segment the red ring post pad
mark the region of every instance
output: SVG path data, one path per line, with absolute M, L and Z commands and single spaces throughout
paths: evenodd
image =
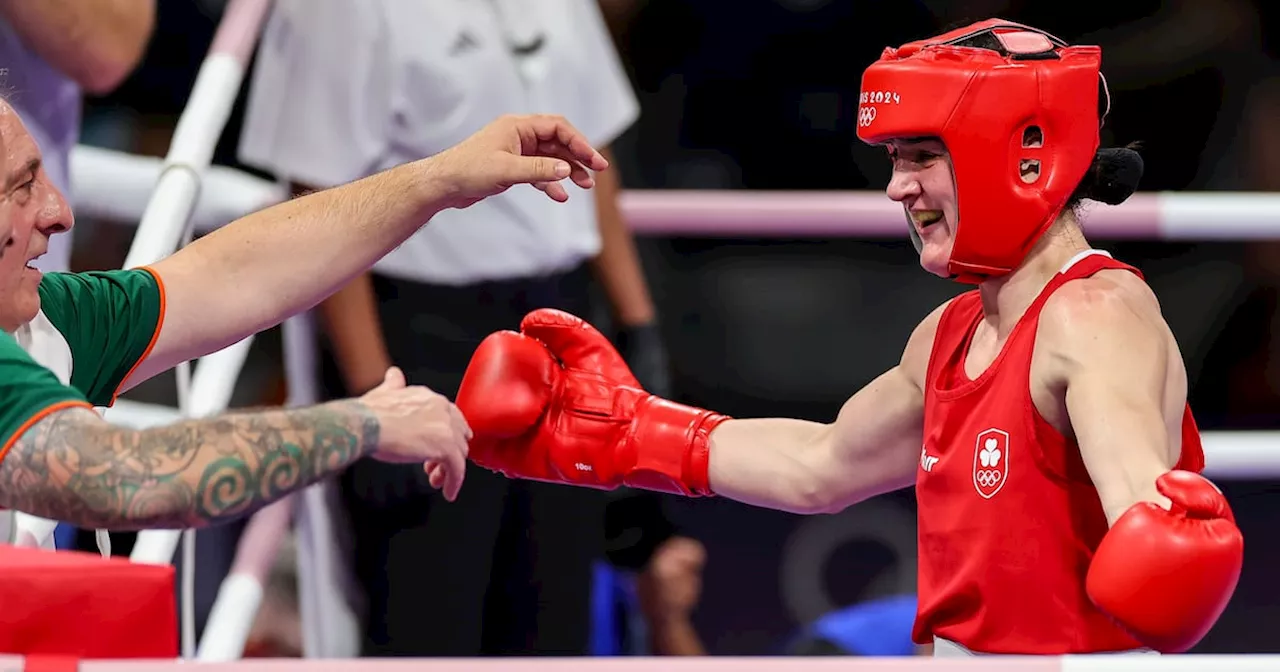
M 70 656 L 89 659 L 177 658 L 179 652 L 174 567 L 133 563 L 123 558 L 104 558 L 95 553 L 47 550 L 0 545 L 0 653 L 45 656 Z

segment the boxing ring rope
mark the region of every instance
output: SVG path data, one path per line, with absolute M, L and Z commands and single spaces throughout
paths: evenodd
M 675 190 L 624 192 L 621 206 L 633 231 L 644 235 L 701 237 L 766 238 L 844 237 L 904 239 L 906 220 L 901 206 L 889 200 L 883 192 L 798 192 Z M 1119 206 L 1092 204 L 1085 206 L 1081 223 L 1090 237 L 1101 240 L 1132 240 L 1191 241 L 1280 239 L 1280 194 L 1235 192 L 1158 192 L 1137 194 Z
M 621 194 L 621 207 L 634 233 L 647 236 L 761 238 L 902 238 L 906 224 L 901 207 L 879 192 L 848 191 L 778 192 L 743 190 L 630 190 Z M 1104 240 L 1223 241 L 1280 239 L 1280 193 L 1220 192 L 1142 192 L 1118 206 L 1091 204 L 1084 206 L 1082 224 L 1091 238 Z M 160 160 L 80 145 L 72 155 L 73 178 L 91 186 L 76 196 L 78 214 L 132 222 L 141 210 L 160 171 Z M 285 186 L 217 165 L 208 171 L 193 221 L 196 231 L 205 232 L 287 197 Z

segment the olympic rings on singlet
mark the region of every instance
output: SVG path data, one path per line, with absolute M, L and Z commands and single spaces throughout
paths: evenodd
M 1002 473 L 998 470 L 978 470 L 975 475 L 978 484 L 983 487 L 991 487 L 999 483 L 1002 478 Z

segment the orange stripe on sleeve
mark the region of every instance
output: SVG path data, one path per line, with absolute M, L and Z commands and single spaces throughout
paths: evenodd
M 112 395 L 108 405 L 113 406 L 125 384 L 152 352 L 158 341 L 164 323 L 167 306 L 167 297 L 164 282 L 156 271 L 147 265 L 138 268 L 150 274 L 157 284 L 159 295 L 159 309 L 156 324 L 150 341 L 144 352 L 133 365 L 125 376 L 121 378 L 119 385 Z M 4 453 L 0 453 L 1 460 Z
M 83 407 L 92 410 L 92 405 L 87 402 L 76 400 L 67 400 L 56 402 L 44 408 L 24 422 L 3 446 L 0 450 L 0 460 L 1 462 L 20 437 L 35 424 L 54 412 L 74 407 Z

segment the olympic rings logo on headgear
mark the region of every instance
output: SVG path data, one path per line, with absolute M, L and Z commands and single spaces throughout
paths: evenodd
M 858 126 L 867 127 L 876 119 L 877 113 L 877 109 L 873 106 L 864 106 L 859 109 L 858 116 Z
M 983 487 L 991 487 L 998 484 L 1001 480 L 1003 476 L 999 470 L 978 470 L 975 475 L 978 484 Z

